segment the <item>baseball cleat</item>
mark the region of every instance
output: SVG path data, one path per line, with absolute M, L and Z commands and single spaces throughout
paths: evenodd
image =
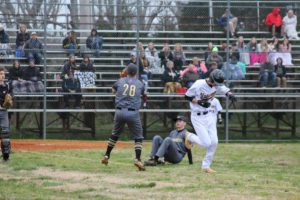
M 206 169 L 202 169 L 201 172 L 204 173 L 214 173 L 217 171 L 210 169 L 212 168 L 204 168 Z
M 140 171 L 145 171 L 146 170 L 144 166 L 141 161 L 137 160 L 135 160 L 134 164 L 139 170 Z
M 145 161 L 144 160 L 144 165 L 147 166 L 156 166 L 158 164 L 154 159 L 150 159 Z
M 107 166 L 108 164 L 108 160 L 109 160 L 108 156 L 105 155 L 102 160 L 101 163 Z
M 188 140 L 188 135 L 191 133 L 187 132 L 185 134 L 185 146 L 187 149 L 191 149 L 192 147 L 192 142 Z

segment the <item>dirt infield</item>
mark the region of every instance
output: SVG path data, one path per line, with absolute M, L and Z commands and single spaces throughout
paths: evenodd
M 107 142 L 85 141 L 80 141 L 54 140 L 47 141 L 41 140 L 12 140 L 11 143 L 13 152 L 14 151 L 39 151 L 50 150 L 71 149 L 93 149 L 106 148 L 107 146 Z M 134 145 L 130 142 L 118 142 L 115 147 L 130 147 Z

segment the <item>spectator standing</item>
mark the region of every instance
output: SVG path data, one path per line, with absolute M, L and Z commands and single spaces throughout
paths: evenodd
M 4 29 L 3 25 L 0 25 L 0 55 L 3 56 L 8 56 L 10 53 L 10 49 L 11 49 L 9 45 L 10 40 L 8 35 Z
M 166 67 L 166 65 L 169 60 L 172 61 L 173 61 L 173 55 L 168 43 L 165 43 L 163 48 L 162 49 L 159 54 L 159 58 L 161 59 L 161 66 L 164 70 Z
M 26 33 L 27 28 L 26 25 L 22 24 L 20 26 L 20 30 L 17 34 L 16 41 L 16 57 L 23 57 L 25 55 L 24 50 L 24 46 L 27 40 L 28 41 L 30 39 L 30 35 L 27 31 Z
M 83 60 L 79 67 L 79 71 L 82 72 L 95 72 L 95 70 L 93 66 L 93 63 L 91 63 L 89 57 L 86 55 L 84 55 Z
M 279 36 L 283 37 L 284 35 L 284 29 L 283 25 L 282 18 L 280 15 L 280 9 L 278 8 L 274 8 L 272 13 L 270 13 L 267 15 L 265 23 L 269 29 L 273 37 L 276 37 L 276 33 L 281 35 Z
M 208 71 L 206 74 L 206 78 L 208 78 L 209 77 L 211 72 L 216 69 L 218 69 L 218 67 L 217 63 L 213 61 L 211 64 L 210 70 L 209 68 Z
M 210 55 L 211 55 L 213 47 L 213 43 L 211 42 L 209 42 L 207 47 L 205 51 L 205 62 Z
M 272 87 L 276 87 L 276 77 L 275 68 L 270 61 L 270 58 L 267 56 L 264 63 L 261 64 L 260 71 L 260 79 L 264 80 L 263 81 L 263 87 L 265 87 L 269 84 L 268 83 L 270 77 L 272 83 Z
M 218 68 L 221 68 L 223 64 L 223 59 L 222 57 L 218 55 L 218 48 L 216 47 L 215 46 L 212 50 L 212 54 L 209 56 L 208 57 L 206 61 L 206 65 L 208 68 L 209 71 L 213 62 L 214 64 L 214 62 L 217 63 Z
M 42 52 L 43 46 L 41 42 L 37 39 L 37 34 L 36 32 L 32 32 L 31 35 L 31 39 L 30 39 L 26 42 L 24 46 L 24 50 L 26 55 L 29 60 L 34 60 L 35 62 L 35 64 L 40 64 L 40 62 L 42 58 Z
M 274 65 L 276 65 L 277 61 L 276 61 L 278 57 L 281 57 L 282 56 L 279 49 L 279 40 L 278 38 L 274 38 L 272 42 L 269 46 L 270 54 L 269 52 L 270 62 Z
M 95 56 L 98 57 L 100 56 L 100 51 L 102 48 L 103 43 L 103 39 L 102 37 L 98 35 L 98 33 L 96 29 L 92 29 L 91 31 L 91 35 L 87 38 L 86 43 L 87 47 L 90 49 L 95 50 Z
M 239 57 L 240 55 L 239 61 L 245 64 L 245 65 L 249 65 L 250 64 L 249 47 L 249 46 L 245 44 L 243 36 L 239 36 L 238 40 L 236 44 L 237 45 L 237 49 L 239 52 Z
M 251 67 L 253 65 L 259 61 L 258 46 L 257 41 L 255 37 L 252 37 L 249 43 L 248 42 L 248 47 L 250 51 L 250 63 Z
M 189 65 L 186 72 L 183 75 L 182 80 L 185 84 L 186 87 L 189 88 L 193 85 L 193 83 L 199 79 L 200 79 L 200 77 L 198 73 L 194 71 L 194 69 L 195 65 L 191 64 L 189 64 Z
M 74 31 L 69 31 L 67 36 L 63 41 L 63 47 L 64 49 L 68 49 L 68 51 L 70 55 L 74 55 L 76 54 L 76 50 L 80 49 L 79 48 L 78 41 L 76 37 L 76 35 Z
M 283 65 L 287 66 L 290 65 L 294 65 L 292 64 L 291 47 L 292 47 L 287 38 L 285 38 L 282 43 L 279 47 L 280 51 L 282 55 Z
M 13 65 L 11 69 L 9 69 L 9 72 L 8 79 L 10 82 L 14 80 L 21 81 L 19 82 L 23 81 L 23 71 L 20 66 L 20 62 L 18 60 L 14 60 Z
M 61 78 L 68 78 L 68 75 L 71 70 L 73 73 L 78 70 L 79 70 L 76 64 L 75 56 L 74 55 L 70 55 L 69 57 L 69 61 L 68 61 L 64 64 L 63 71 L 61 74 Z
M 145 86 L 145 90 L 146 92 L 148 87 L 149 83 L 148 85 L 148 80 L 152 79 L 152 74 L 149 69 L 149 65 L 150 65 L 149 61 L 146 56 L 144 51 L 141 51 L 140 54 L 139 63 L 139 67 L 140 77 L 145 81 L 146 87 Z
M 261 42 L 258 44 L 259 58 L 259 62 L 260 64 L 264 62 L 266 57 L 267 55 L 268 57 L 269 50 L 269 46 L 267 42 L 267 39 L 263 38 L 262 38 Z
M 178 72 L 182 70 L 182 66 L 184 65 L 186 59 L 185 55 L 183 51 L 183 49 L 180 43 L 176 43 L 178 44 L 175 44 L 174 50 L 173 55 L 174 53 L 174 60 L 173 58 L 174 65 L 174 69 L 178 71 Z
M 70 100 L 71 98 L 75 99 L 75 106 L 74 104 L 75 109 L 80 109 L 80 105 L 82 96 L 81 94 L 77 94 L 81 92 L 80 83 L 78 79 L 74 77 L 74 73 L 71 71 L 69 71 L 68 76 L 68 78 L 64 79 L 63 82 L 62 89 L 63 87 L 63 92 L 68 93 L 70 94 L 64 94 L 65 109 L 66 108 L 67 110 L 70 106 Z
M 167 67 L 164 72 L 162 76 L 162 81 L 164 85 L 164 93 L 176 93 L 179 87 L 181 87 L 181 84 L 177 81 L 179 81 L 179 73 L 178 75 L 175 69 L 174 71 L 174 63 L 172 61 L 168 61 L 167 66 Z
M 224 14 L 220 17 L 219 21 L 219 25 L 223 28 L 224 28 L 225 32 L 227 29 L 227 18 L 229 18 L 229 23 L 230 33 L 232 37 L 237 37 L 237 32 L 236 27 L 237 29 L 238 18 L 232 15 L 228 9 L 226 9 Z
M 294 14 L 292 10 L 289 10 L 286 16 L 283 18 L 284 32 L 287 36 L 290 39 L 294 39 L 298 40 L 299 39 L 298 34 L 296 30 L 297 24 L 297 16 L 295 15 Z
M 287 85 L 286 69 L 285 66 L 283 64 L 282 60 L 279 56 L 279 58 L 277 58 L 277 64 L 275 66 L 275 70 L 277 82 L 277 87 L 280 87 L 281 85 L 281 81 L 282 83 L 284 88 L 285 87 L 286 89 Z
M 29 62 L 29 66 L 28 67 L 24 69 L 23 76 L 23 80 L 31 81 L 36 82 L 36 81 L 40 81 L 42 80 L 41 76 L 42 78 L 39 68 L 35 66 L 35 64 L 34 60 L 30 60 Z

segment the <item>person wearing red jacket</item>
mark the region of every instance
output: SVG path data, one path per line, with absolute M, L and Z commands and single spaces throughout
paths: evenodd
M 272 13 L 269 13 L 266 18 L 265 24 L 268 26 L 269 30 L 272 34 L 273 37 L 276 37 L 276 33 L 280 34 L 281 37 L 283 37 L 284 33 L 284 28 L 282 20 L 282 18 L 279 13 L 280 13 L 280 9 L 278 8 L 274 8 Z

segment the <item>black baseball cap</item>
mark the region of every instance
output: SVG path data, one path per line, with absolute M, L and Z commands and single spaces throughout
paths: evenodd
M 137 72 L 137 68 L 135 64 L 131 63 L 127 66 L 127 70 L 128 74 L 133 75 L 135 75 Z
M 174 120 L 174 121 L 181 120 L 185 122 L 187 122 L 187 121 L 186 117 L 182 116 L 177 116 Z

